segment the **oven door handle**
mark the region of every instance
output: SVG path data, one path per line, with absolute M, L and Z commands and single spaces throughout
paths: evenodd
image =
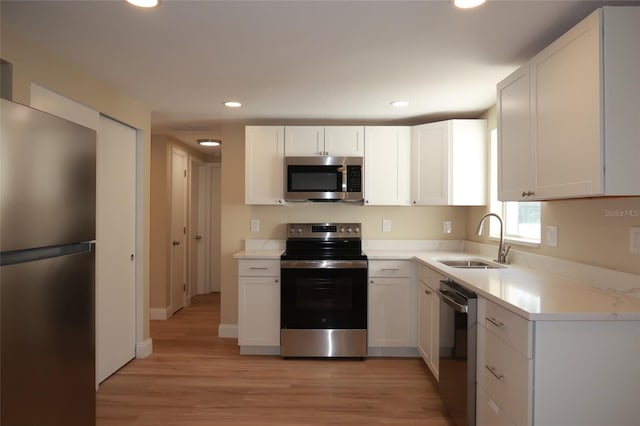
M 365 269 L 369 266 L 367 260 L 281 260 L 281 269 Z
M 468 313 L 468 306 L 459 303 L 450 296 L 443 292 L 442 289 L 438 289 L 438 295 L 442 300 L 445 303 L 450 306 L 456 311 L 462 313 Z

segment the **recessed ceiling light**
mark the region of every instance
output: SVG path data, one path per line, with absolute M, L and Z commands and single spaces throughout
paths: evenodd
M 486 2 L 486 0 L 453 0 L 454 5 L 459 8 L 465 9 L 474 8 L 479 6 Z
M 242 106 L 243 105 L 239 102 L 235 101 L 225 101 L 224 104 L 225 106 L 233 108 L 237 108 Z
M 135 6 L 136 6 L 144 8 L 152 8 L 158 6 L 159 2 L 159 0 L 125 0 L 129 3 Z
M 198 144 L 203 146 L 212 147 L 220 146 L 222 142 L 218 139 L 206 138 L 202 139 L 197 139 Z
M 400 108 L 402 107 L 406 107 L 410 104 L 409 103 L 408 101 L 394 101 L 390 104 L 394 107 Z

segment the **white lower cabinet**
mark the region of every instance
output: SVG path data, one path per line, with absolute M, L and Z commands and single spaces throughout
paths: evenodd
M 477 425 L 511 424 L 518 425 L 530 425 L 532 420 L 533 360 L 531 355 L 532 339 L 532 322 L 526 320 L 492 302 L 478 297 L 477 356 L 477 407 L 484 406 L 477 409 Z
M 241 348 L 241 353 L 253 353 L 260 354 L 279 353 L 280 337 L 280 260 L 261 260 L 249 259 L 239 261 L 238 302 L 238 343 Z
M 390 351 L 377 351 L 376 348 L 385 348 L 412 349 L 415 353 L 416 341 L 416 310 L 417 306 L 412 278 L 412 261 L 376 260 L 369 262 L 368 309 L 368 343 L 370 355 L 406 355 L 406 353 Z
M 429 268 L 422 265 L 418 265 L 418 323 L 418 338 L 417 347 L 419 352 L 426 364 L 437 380 L 439 379 L 439 341 L 440 303 L 437 294 L 437 290 L 439 286 L 439 281 L 445 278 Z

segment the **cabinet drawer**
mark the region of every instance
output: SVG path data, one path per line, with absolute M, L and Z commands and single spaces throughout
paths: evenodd
M 527 425 L 531 416 L 532 376 L 533 366 L 533 360 L 525 357 L 492 333 L 482 326 L 478 326 L 477 382 L 479 386 L 483 387 L 490 397 L 519 425 Z
M 239 260 L 239 276 L 280 276 L 280 260 L 254 259 L 250 260 Z
M 489 396 L 482 387 L 478 386 L 477 391 L 476 423 L 476 426 L 515 426 L 515 425 L 493 400 Z
M 373 261 L 369 261 L 369 270 L 368 268 L 369 277 L 411 277 L 411 270 L 412 262 L 404 260 L 375 260 Z
M 502 307 L 495 303 L 483 298 L 478 298 L 478 323 L 484 326 L 490 331 L 503 340 L 524 356 L 528 358 L 532 358 L 532 337 L 533 323 Z

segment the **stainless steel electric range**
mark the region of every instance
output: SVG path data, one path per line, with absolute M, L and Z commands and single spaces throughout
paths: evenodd
M 361 236 L 361 223 L 289 223 L 287 227 L 286 251 L 281 257 L 281 357 L 365 357 L 367 353 L 367 257 L 362 253 Z

